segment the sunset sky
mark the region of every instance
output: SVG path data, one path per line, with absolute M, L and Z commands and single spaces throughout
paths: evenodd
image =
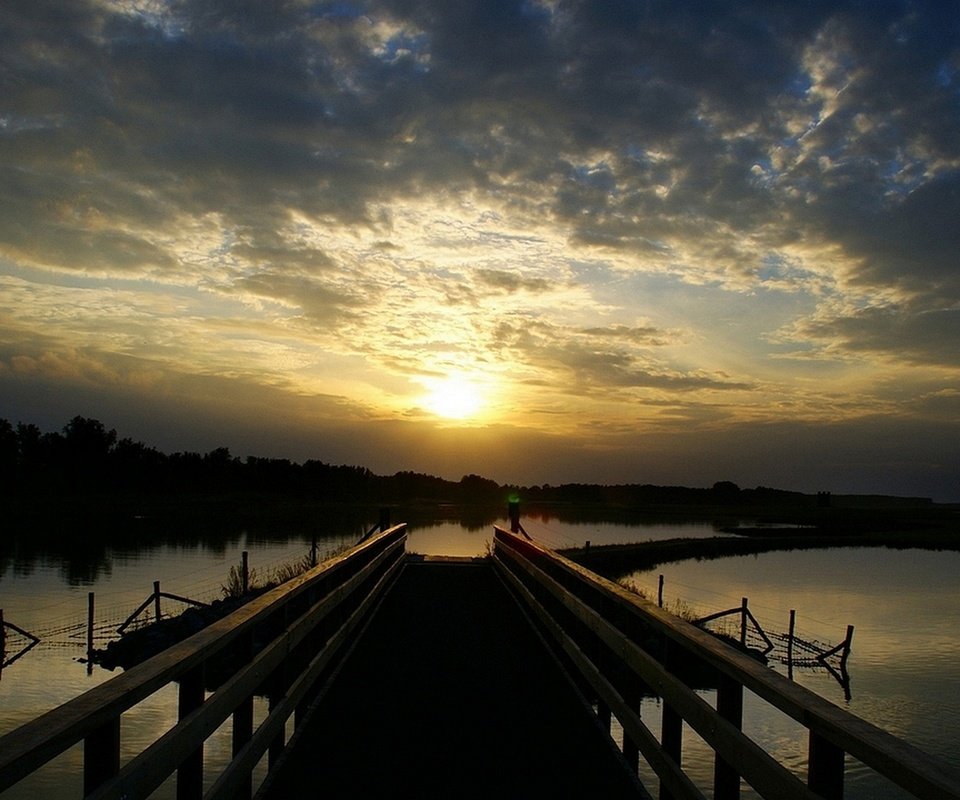
M 709 485 L 718 480 L 809 491 L 876 492 L 960 500 L 960 9 L 956 2 L 645 2 L 641 0 L 363 0 L 340 2 L 241 0 L 5 0 L 0 6 L 0 417 L 57 430 L 78 413 L 168 452 L 229 446 L 231 453 L 361 464 L 383 474 L 410 469 L 457 479 L 468 472 L 522 485 L 574 481 Z

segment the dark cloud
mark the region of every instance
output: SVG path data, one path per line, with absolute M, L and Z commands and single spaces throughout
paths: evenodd
M 807 323 L 803 332 L 811 338 L 826 342 L 830 347 L 862 354 L 879 353 L 912 363 L 941 365 L 960 369 L 960 309 L 942 308 L 923 310 L 888 307 L 866 309 L 849 315 Z
M 274 271 L 265 271 L 238 279 L 234 284 L 235 290 L 263 299 L 276 301 L 297 309 L 314 325 L 326 325 L 346 317 L 355 316 L 365 303 L 362 295 L 325 285 L 321 280 Z
M 890 164 L 906 144 L 921 142 L 930 158 L 954 158 L 958 112 L 955 87 L 956 20 L 934 7 L 905 1 L 867 10 L 853 3 L 718 3 L 704 7 L 655 2 L 541 4 L 517 0 L 385 3 L 173 3 L 158 17 L 95 4 L 8 4 L 4 13 L 4 86 L 7 95 L 6 164 L 23 163 L 32 154 L 41 176 L 59 172 L 83 148 L 101 176 L 122 168 L 125 179 L 96 187 L 112 221 L 129 216 L 156 224 L 170 209 L 222 213 L 247 225 L 268 223 L 270 211 L 295 209 L 352 223 L 369 220 L 368 204 L 436 186 L 488 188 L 491 174 L 512 179 L 511 192 L 552 196 L 553 208 L 582 243 L 655 242 L 662 238 L 654 217 L 700 216 L 749 229 L 767 221 L 776 199 L 752 177 L 751 168 L 791 134 L 780 110 L 811 108 L 803 73 L 803 55 L 826 31 L 852 62 L 835 80 L 850 99 L 809 138 L 819 151 L 856 161 L 862 150 L 878 163 L 843 164 L 860 188 L 888 186 Z M 830 220 L 862 208 L 865 200 L 827 191 Z M 75 207 L 83 180 L 78 177 L 42 193 Z M 854 135 L 854 116 L 884 114 L 884 123 L 871 131 Z M 154 196 L 134 209 L 119 193 L 134 183 Z M 606 152 L 610 160 L 586 170 L 592 152 Z M 36 204 L 28 210 L 40 225 L 51 216 Z M 650 190 L 659 179 L 670 193 L 660 198 Z M 664 154 L 657 164 L 646 158 L 650 151 Z
M 553 387 L 574 394 L 605 394 L 621 390 L 648 389 L 687 392 L 701 390 L 733 390 L 750 388 L 745 384 L 725 380 L 718 376 L 672 370 L 650 358 L 642 357 L 628 347 L 614 348 L 609 340 L 619 338 L 627 345 L 635 344 L 638 338 L 636 329 L 612 328 L 579 332 L 559 329 L 542 322 L 524 325 L 503 322 L 498 325 L 493 346 L 513 361 L 532 365 L 554 375 Z M 641 335 L 643 345 L 648 345 L 657 339 L 652 334 L 645 338 Z
M 477 272 L 478 281 L 483 285 L 510 293 L 523 290 L 537 293 L 547 291 L 552 288 L 549 281 L 541 278 L 527 278 L 519 274 L 498 270 L 482 269 Z
M 601 339 L 611 339 L 616 340 L 621 339 L 637 345 L 656 346 L 663 346 L 676 338 L 668 332 L 652 326 L 633 327 L 622 325 L 614 325 L 607 327 L 598 327 L 583 329 L 582 333 Z

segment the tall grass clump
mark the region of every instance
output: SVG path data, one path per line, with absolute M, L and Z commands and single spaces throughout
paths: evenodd
M 229 569 L 226 583 L 221 585 L 221 591 L 225 599 L 235 599 L 243 597 L 243 572 L 241 567 L 234 565 Z M 248 572 L 248 592 L 258 586 L 259 582 L 259 575 L 255 569 L 249 567 Z
M 288 581 L 308 571 L 313 565 L 311 556 L 309 553 L 296 560 L 279 564 L 263 574 L 252 568 L 248 568 L 248 593 L 264 590 Z M 229 569 L 226 583 L 221 585 L 221 591 L 224 599 L 237 599 L 244 596 L 243 591 L 242 568 L 234 564 Z
M 291 562 L 285 562 L 273 568 L 269 574 L 268 583 L 279 584 L 283 583 L 297 577 L 313 567 L 311 555 L 308 553 L 298 559 Z

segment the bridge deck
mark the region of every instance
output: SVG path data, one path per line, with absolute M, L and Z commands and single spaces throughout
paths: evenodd
M 409 562 L 307 726 L 297 732 L 298 744 L 269 785 L 267 797 L 502 796 L 605 797 L 637 797 L 640 789 L 502 585 L 489 563 Z

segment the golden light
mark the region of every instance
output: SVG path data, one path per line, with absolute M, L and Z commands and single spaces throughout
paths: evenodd
M 480 411 L 484 404 L 482 393 L 479 387 L 473 382 L 462 376 L 452 375 L 442 379 L 430 380 L 427 385 L 429 392 L 424 399 L 424 404 L 429 411 L 439 416 L 450 419 L 466 419 L 474 416 Z

